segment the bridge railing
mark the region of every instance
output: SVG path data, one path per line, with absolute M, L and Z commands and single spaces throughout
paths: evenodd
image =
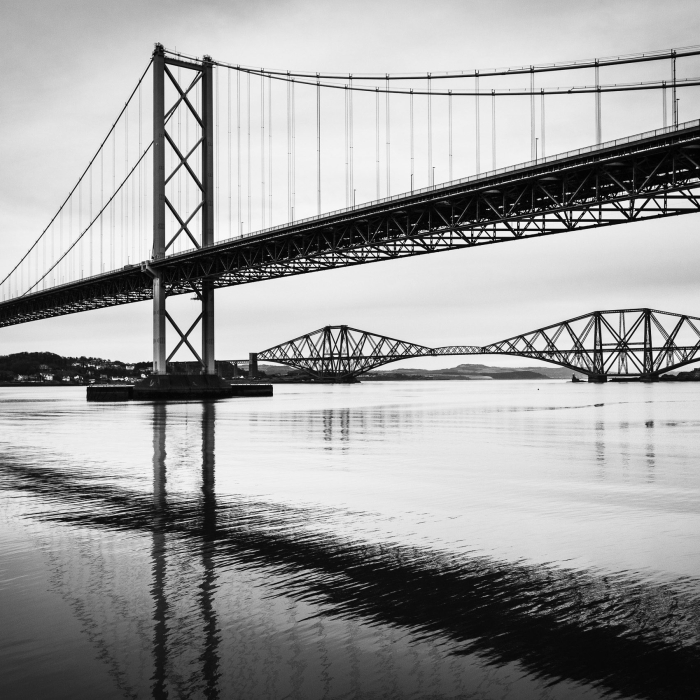
M 351 213 L 393 202 L 412 196 L 430 193 L 436 190 L 478 181 L 529 167 L 555 162 L 578 156 L 624 145 L 671 133 L 700 127 L 700 119 L 644 132 L 610 141 L 581 148 L 521 163 L 427 187 L 339 209 L 271 227 L 221 240 L 215 241 L 210 247 L 219 246 L 287 229 L 292 225 L 310 224 L 328 217 Z M 74 287 L 76 283 L 88 283 L 130 270 L 138 271 L 139 263 L 84 277 L 79 280 L 53 285 L 49 289 L 39 290 L 2 301 L 0 304 L 16 301 L 22 298 L 49 292 L 53 293 L 63 288 Z M 189 254 L 199 249 L 189 248 L 162 258 L 169 259 Z M 151 261 L 142 261 L 140 267 Z
M 510 173 L 518 170 L 554 162 L 632 143 L 679 131 L 700 127 L 700 119 L 697 119 L 609 141 L 540 158 L 453 180 L 374 200 L 280 224 L 260 230 L 216 241 L 213 247 L 286 229 L 292 226 L 308 224 L 330 217 L 355 212 L 404 199 L 408 197 L 425 194 L 438 190 Z M 193 252 L 197 248 L 190 248 L 166 257 L 175 257 Z

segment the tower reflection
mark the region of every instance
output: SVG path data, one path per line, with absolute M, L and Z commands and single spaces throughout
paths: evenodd
M 513 561 L 366 536 L 339 528 L 331 508 L 305 507 L 237 493 L 215 492 L 215 412 L 224 412 L 222 404 L 147 405 L 152 426 L 153 493 L 123 482 L 117 472 L 111 480 L 76 468 L 74 463 L 54 466 L 26 461 L 0 462 L 1 483 L 35 502 L 33 520 L 46 524 L 55 544 L 67 533 L 71 544 L 63 550 L 75 575 L 70 586 L 76 609 L 101 654 L 109 658 L 113 675 L 125 697 L 182 697 L 425 697 L 429 688 L 433 697 L 501 697 L 514 688 L 510 669 L 518 663 L 527 682 L 567 682 L 601 689 L 597 697 L 611 695 L 662 700 L 695 696 L 699 669 L 697 647 L 697 583 L 694 579 L 653 582 L 634 572 L 579 570 Z M 610 446 L 604 425 L 597 426 L 601 464 L 609 463 Z M 73 540 L 88 532 L 88 558 L 76 557 Z M 411 678 L 401 671 L 409 661 L 416 670 Z M 228 458 L 220 443 L 219 466 Z M 84 576 L 85 563 L 99 575 Z M 323 422 L 309 423 L 318 436 Z M 238 463 L 254 469 L 254 459 Z M 109 551 L 103 542 L 119 545 Z
M 166 519 L 167 515 L 166 470 L 166 404 L 153 404 L 153 490 L 154 512 L 152 539 L 152 557 L 153 583 L 151 589 L 153 600 L 153 660 L 152 695 L 154 699 L 167 698 L 166 686 L 168 633 L 167 624 L 167 600 L 165 594 L 166 564 Z
M 167 488 L 168 453 L 167 446 L 168 405 L 156 402 L 153 406 L 153 503 L 154 511 L 152 531 L 152 583 L 151 592 L 153 603 L 153 672 L 151 688 L 152 697 L 157 700 L 168 698 L 169 694 L 178 695 L 171 686 L 175 683 L 172 665 L 182 649 L 173 649 L 178 630 L 172 627 L 178 623 L 170 614 L 168 591 L 192 586 L 192 582 L 179 581 L 176 566 L 168 573 L 168 525 L 171 519 Z M 215 404 L 205 402 L 201 407 L 201 442 L 202 468 L 197 527 L 202 570 L 200 583 L 197 587 L 197 604 L 189 609 L 199 613 L 200 619 L 192 623 L 202 631 L 201 651 L 196 658 L 197 670 L 189 674 L 205 698 L 218 698 L 220 632 L 213 599 L 216 589 L 216 572 L 214 550 L 217 532 L 217 509 L 215 489 Z M 190 644 L 195 645 L 197 640 L 191 640 Z
M 201 501 L 202 517 L 202 558 L 203 574 L 199 597 L 200 607 L 204 628 L 204 648 L 200 658 L 203 680 L 205 685 L 204 694 L 206 698 L 218 698 L 219 658 L 219 644 L 220 640 L 216 612 L 212 601 L 216 587 L 216 577 L 214 551 L 217 534 L 217 508 L 215 486 L 215 403 L 203 403 L 202 408 L 202 497 Z

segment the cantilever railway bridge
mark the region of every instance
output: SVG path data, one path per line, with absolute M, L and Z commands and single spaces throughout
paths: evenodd
M 153 300 L 155 373 L 167 373 L 167 363 L 181 346 L 190 349 L 205 373 L 214 373 L 214 289 L 323 270 L 698 212 L 700 208 L 700 120 L 678 123 L 676 90 L 700 84 L 700 79 L 676 79 L 676 61 L 700 54 L 698 47 L 560 66 L 537 66 L 491 74 L 530 75 L 528 89 L 479 91 L 479 72 L 427 76 L 428 91 L 394 87 L 394 79 L 408 80 L 406 76 L 342 76 L 265 71 L 174 54 L 157 45 L 148 69 L 152 75 L 152 142 L 142 136 L 141 105 L 142 78 L 104 142 L 52 222 L 1 284 L 0 327 L 145 300 Z M 478 118 L 476 174 L 438 184 L 434 180 L 431 105 L 443 97 L 449 104 L 449 174 L 453 169 L 452 99 L 493 100 L 493 166 L 496 158 L 496 101 L 522 95 L 530 102 L 532 160 L 520 164 L 480 173 Z M 540 100 L 541 147 L 545 139 L 544 95 L 592 92 L 596 117 L 596 145 L 544 157 L 539 151 L 535 128 L 536 100 Z M 601 142 L 601 94 L 627 90 L 657 91 L 662 93 L 665 123 L 668 91 L 671 95 L 671 123 L 657 129 L 609 142 Z M 347 207 L 324 213 L 322 207 L 321 90 L 345 95 L 345 174 Z M 300 95 L 303 85 L 315 97 L 317 138 L 311 153 L 316 161 L 317 214 L 300 219 L 294 205 L 296 193 L 295 88 Z M 376 102 L 376 191 L 377 199 L 356 204 L 353 167 L 353 94 L 358 102 L 365 92 Z M 287 215 L 282 223 L 270 226 L 277 210 L 272 205 L 273 149 L 272 90 L 280 84 L 287 90 Z M 411 190 L 391 195 L 390 99 L 411 99 Z M 251 80 L 260 80 L 260 231 L 252 231 L 253 186 L 243 173 L 246 155 L 241 146 L 240 105 L 248 109 L 247 173 L 251 175 Z M 671 62 L 673 80 L 619 85 L 600 84 L 600 66 L 662 60 Z M 125 178 L 106 195 L 101 170 L 98 188 L 96 166 L 117 151 L 120 123 L 133 117 L 135 95 L 139 99 L 138 146 L 124 127 L 125 163 L 112 162 L 113 175 L 120 167 Z M 414 189 L 414 99 L 427 99 L 427 184 Z M 595 67 L 595 85 L 584 88 L 534 88 L 538 72 Z M 203 311 L 189 329 L 183 330 L 165 308 L 168 296 L 194 293 Z M 221 151 L 226 139 L 217 139 L 221 106 L 215 76 L 217 69 L 228 73 L 228 176 Z M 238 201 L 234 235 L 222 239 L 214 226 L 225 203 L 218 191 L 228 188 L 229 233 L 235 188 Z M 232 177 L 231 73 L 235 73 L 238 116 L 237 185 Z M 438 90 L 436 84 L 439 79 L 475 80 L 470 90 Z M 380 174 L 380 96 L 386 99 L 382 137 L 387 139 L 386 157 Z M 166 352 L 166 323 L 175 330 L 178 341 L 171 353 Z M 202 334 L 199 352 L 193 343 L 193 332 L 198 323 Z M 246 206 L 241 187 L 246 187 L 248 234 L 242 230 Z M 240 77 L 247 81 L 248 97 L 245 103 Z M 605 371 L 597 359 L 589 371 Z M 378 81 L 371 89 L 357 81 Z M 386 187 L 381 192 L 380 175 L 386 175 Z
M 455 355 L 474 355 L 495 354 L 517 356 L 551 363 L 585 374 L 593 382 L 605 382 L 609 376 L 635 378 L 655 382 L 662 374 L 700 360 L 700 318 L 655 310 L 647 308 L 597 311 L 484 346 L 466 345 L 433 348 L 376 334 L 345 326 L 328 326 L 252 355 L 249 362 L 265 361 L 283 364 L 303 370 L 316 380 L 334 382 L 350 382 L 368 371 L 389 363 L 410 358 Z

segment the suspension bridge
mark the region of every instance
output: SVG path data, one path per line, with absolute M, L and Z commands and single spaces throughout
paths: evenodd
M 700 208 L 700 120 L 679 120 L 680 91 L 692 109 L 700 78 L 700 46 L 574 62 L 490 70 L 411 74 L 341 74 L 254 68 L 172 52 L 157 44 L 148 66 L 90 162 L 49 223 L 0 283 L 0 327 L 151 299 L 153 306 L 153 373 L 167 375 L 168 364 L 180 350 L 191 352 L 205 374 L 215 375 L 214 291 L 218 288 L 336 268 L 697 212 Z M 644 114 L 647 131 L 603 141 L 603 99 L 631 97 L 630 121 Z M 202 310 L 187 328 L 166 309 L 167 298 L 193 293 Z M 590 100 L 591 136 L 555 128 L 571 121 L 563 104 L 583 105 Z M 602 82 L 601 73 L 626 69 L 646 72 L 642 81 Z M 604 373 L 599 356 L 586 354 L 589 374 Z M 582 84 L 561 81 L 582 71 L 592 80 Z M 166 346 L 167 325 L 175 332 L 175 342 Z M 639 374 L 659 373 L 646 363 Z M 548 155 L 554 141 L 559 152 Z
M 586 375 L 590 382 L 601 383 L 612 377 L 636 378 L 645 381 L 656 381 L 663 374 L 700 360 L 700 318 L 645 308 L 597 311 L 483 346 L 468 345 L 446 346 L 433 348 L 364 331 L 347 326 L 328 326 L 251 355 L 248 361 L 255 374 L 258 361 L 278 363 L 302 370 L 316 380 L 332 382 L 353 382 L 361 375 L 386 364 L 411 358 L 457 355 L 509 355 L 548 362 Z M 241 359 L 235 364 L 246 364 Z

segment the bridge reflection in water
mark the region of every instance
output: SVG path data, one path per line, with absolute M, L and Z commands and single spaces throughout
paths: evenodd
M 484 697 L 501 697 L 506 688 L 520 697 L 544 692 L 547 685 L 558 684 L 562 693 L 588 685 L 591 698 L 607 693 L 653 699 L 693 696 L 700 667 L 697 651 L 697 608 L 670 584 L 651 584 L 623 574 L 611 576 L 446 552 L 397 542 L 373 542 L 339 535 L 326 526 L 333 516 L 332 509 L 312 509 L 215 494 L 216 404 L 193 405 L 184 438 L 182 417 L 168 421 L 177 405 L 153 404 L 153 493 L 81 478 L 73 470 L 38 466 L 2 467 L 14 487 L 39 498 L 52 499 L 57 506 L 34 517 L 73 528 L 150 539 L 152 618 L 137 623 L 152 627 L 152 675 L 148 693 L 153 697 L 354 697 L 387 695 L 391 697 L 450 697 L 480 691 Z M 346 440 L 354 416 L 340 412 L 307 426 L 330 442 Z M 109 625 L 101 629 L 116 668 L 126 640 L 109 639 Z M 123 685 L 135 697 L 144 697 L 145 687 Z M 198 476 L 190 471 L 193 462 L 202 466 Z
M 216 537 L 215 444 L 215 403 L 203 403 L 201 440 L 202 452 L 201 497 L 198 505 L 201 566 L 201 581 L 197 587 L 197 603 L 201 617 L 202 649 L 196 660 L 189 685 L 199 686 L 206 698 L 219 698 L 218 688 L 220 635 L 213 600 L 216 578 L 213 547 Z M 152 691 L 153 699 L 168 698 L 168 680 L 171 669 L 168 662 L 168 651 L 172 636 L 177 640 L 177 631 L 169 636 L 170 612 L 166 593 L 167 573 L 167 537 L 170 508 L 167 495 L 167 404 L 156 402 L 153 406 L 153 522 L 152 533 L 153 581 L 153 659 L 154 669 Z

